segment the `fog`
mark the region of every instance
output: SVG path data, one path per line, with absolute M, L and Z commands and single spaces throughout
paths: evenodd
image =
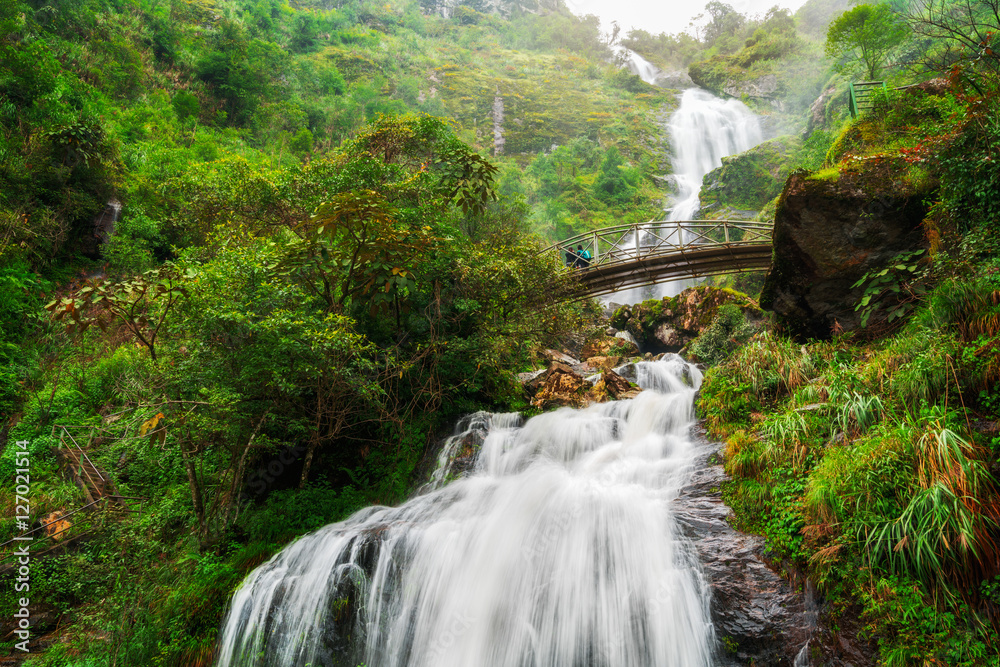
M 665 32 L 671 34 L 687 31 L 694 34 L 694 29 L 691 25 L 697 15 L 704 13 L 704 7 L 708 0 L 695 0 L 688 2 L 673 0 L 666 1 L 634 0 L 565 0 L 568 7 L 577 15 L 595 14 L 601 18 L 602 29 L 607 32 L 612 21 L 618 21 L 623 36 L 632 28 L 640 28 L 654 34 Z M 762 14 L 775 5 L 794 11 L 804 4 L 805 0 L 734 0 L 726 3 L 732 6 L 738 11 L 745 14 Z

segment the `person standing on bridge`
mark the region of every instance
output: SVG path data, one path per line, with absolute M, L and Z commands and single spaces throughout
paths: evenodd
M 582 245 L 578 245 L 577 252 L 578 258 L 578 266 L 585 269 L 589 267 L 592 257 L 591 253 L 587 250 L 583 249 Z

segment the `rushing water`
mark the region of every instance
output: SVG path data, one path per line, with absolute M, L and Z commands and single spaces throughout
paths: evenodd
M 695 445 L 689 436 L 700 372 L 675 355 L 662 361 L 636 363 L 637 382 L 647 390 L 634 399 L 542 414 L 523 423 L 511 416 L 473 417 L 456 438 L 477 430 L 484 437 L 472 470 L 467 476 L 418 496 L 396 508 L 372 507 L 297 540 L 251 574 L 235 594 L 220 637 L 218 665 L 293 667 L 334 665 L 384 667 L 696 667 L 712 665 L 715 640 L 709 614 L 709 593 L 689 543 L 680 536 L 671 503 L 691 473 Z
M 630 72 L 638 76 L 644 81 L 652 85 L 656 85 L 658 78 L 662 72 L 657 67 L 645 59 L 637 53 L 617 44 L 614 48 L 618 58 Z
M 679 107 L 670 117 L 667 125 L 673 156 L 673 177 L 676 194 L 666 216 L 667 221 L 694 220 L 700 208 L 699 194 L 705 175 L 722 165 L 722 158 L 745 151 L 763 141 L 758 117 L 741 102 L 733 99 L 722 100 L 699 88 L 689 88 L 682 93 Z M 608 301 L 620 303 L 636 303 L 646 298 L 678 294 L 690 281 L 671 281 L 652 288 L 637 288 L 620 292 L 608 297 Z M 651 227 L 649 232 L 672 241 L 677 241 L 677 232 L 666 228 Z M 627 241 L 634 246 L 652 242 L 652 236 L 642 234 Z M 686 240 L 681 229 L 681 240 Z

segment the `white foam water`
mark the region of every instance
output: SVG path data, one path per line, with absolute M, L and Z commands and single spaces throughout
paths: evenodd
M 694 421 L 693 398 L 702 377 L 697 368 L 670 354 L 663 361 L 635 363 L 636 379 L 646 390 L 633 399 L 541 414 L 522 424 L 512 417 L 476 418 L 486 434 L 471 472 L 456 481 L 416 496 L 398 508 L 372 507 L 295 541 L 248 576 L 234 596 L 220 636 L 217 665 L 224 667 L 354 665 L 375 667 L 708 667 L 716 645 L 709 615 L 709 592 L 689 543 L 680 534 L 671 505 L 693 468 L 695 446 L 688 433 Z

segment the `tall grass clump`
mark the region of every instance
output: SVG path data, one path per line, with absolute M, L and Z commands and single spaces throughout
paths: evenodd
M 832 388 L 829 393 L 830 401 L 836 408 L 836 414 L 834 420 L 834 425 L 840 432 L 852 437 L 856 437 L 873 427 L 885 417 L 886 409 L 881 398 L 875 393 L 863 395 L 856 391 L 844 391 L 837 388 Z
M 896 517 L 907 501 L 912 480 L 906 445 L 895 429 L 881 428 L 869 436 L 850 445 L 830 447 L 810 475 L 803 501 L 803 511 L 808 524 L 842 524 L 854 517 Z
M 769 463 L 773 462 L 766 458 L 766 454 L 773 454 L 758 437 L 744 430 L 738 430 L 727 439 L 725 451 L 725 471 L 731 476 L 737 479 L 751 479 L 760 480 Z
M 969 279 L 953 278 L 945 281 L 935 289 L 926 308 L 922 309 L 915 319 L 915 323 L 922 328 L 933 331 L 937 330 L 952 329 L 964 342 L 972 341 L 982 336 L 991 338 L 1000 334 L 1000 288 L 986 276 Z
M 879 385 L 888 389 L 888 393 L 904 406 L 915 409 L 923 405 L 932 405 L 952 391 L 955 379 L 953 360 L 960 349 L 956 341 L 948 332 L 923 332 L 901 336 L 884 351 L 881 362 L 878 381 Z
M 808 382 L 815 369 L 814 361 L 805 346 L 801 346 L 788 339 L 780 337 L 768 331 L 764 331 L 754 336 L 727 365 L 732 375 L 743 382 L 747 382 L 755 393 L 776 397 L 789 394 Z
M 864 528 L 864 542 L 871 565 L 884 565 L 891 572 L 908 576 L 932 586 L 948 583 L 972 585 L 997 574 L 1000 554 L 996 544 L 1000 526 L 1000 502 L 994 480 L 976 447 L 945 424 L 943 409 L 933 410 L 919 423 L 910 425 L 912 434 L 908 454 L 914 470 L 913 494 L 899 517 Z

